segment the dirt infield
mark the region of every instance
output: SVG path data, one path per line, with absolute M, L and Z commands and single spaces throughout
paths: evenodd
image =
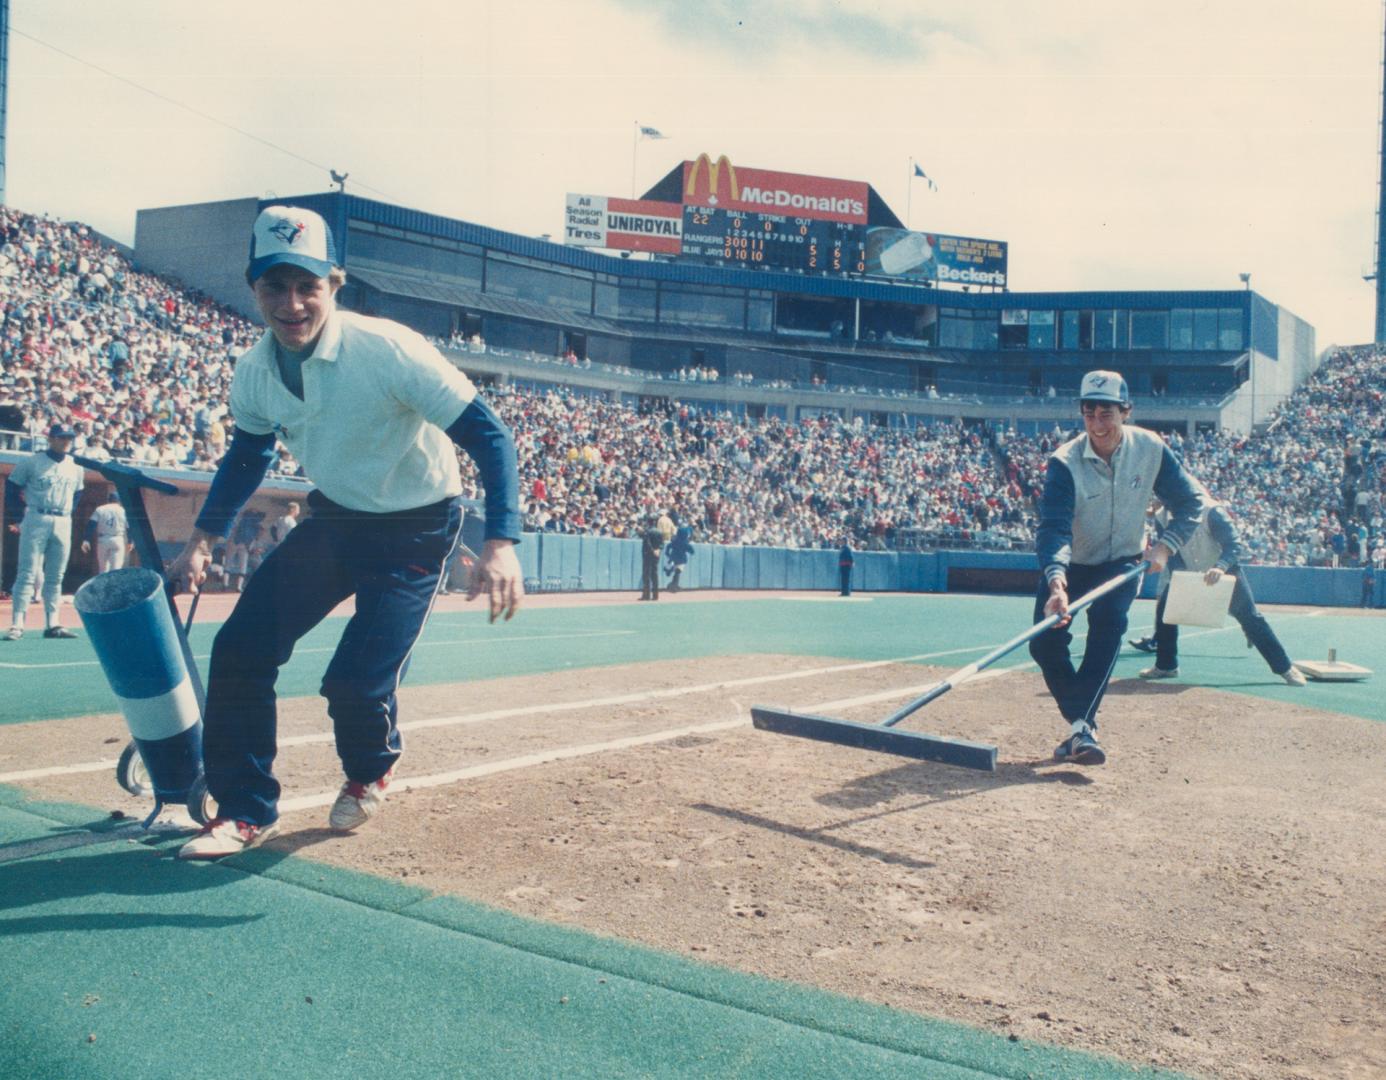
M 400 782 L 382 818 L 353 837 L 328 834 L 321 807 L 287 813 L 278 848 L 739 969 L 805 983 L 1006 1033 L 1222 1078 L 1360 1078 L 1386 1076 L 1386 783 L 1386 724 L 1290 706 L 1177 685 L 1112 684 L 1102 734 L 1111 759 L 1102 769 L 1054 767 L 1048 756 L 1063 732 L 1038 675 L 988 672 L 931 705 L 905 726 L 993 742 L 1001 747 L 999 771 L 985 775 L 756 732 L 743 722 L 752 702 L 806 706 L 925 684 L 942 669 L 800 657 L 742 656 L 568 672 L 485 683 L 485 701 L 461 685 L 405 689 L 402 715 L 434 724 L 409 730 Z M 125 741 L 123 721 L 112 715 L 8 727 L 0 771 L 113 758 Z M 278 759 L 288 798 L 331 793 L 340 779 L 329 742 L 289 744 Z M 27 780 L 33 793 L 133 813 L 141 805 L 119 792 L 108 770 Z M 324 736 L 330 728 L 315 698 L 283 702 L 283 736 Z M 894 704 L 874 702 L 830 710 L 852 719 L 877 720 Z M 484 765 L 498 771 L 410 789 L 410 781 Z M 719 689 L 723 682 L 813 670 L 794 679 Z M 511 715 L 463 724 L 466 714 L 502 709 Z M 533 764 L 559 748 L 575 756 Z M 622 698 L 554 711 L 555 704 Z

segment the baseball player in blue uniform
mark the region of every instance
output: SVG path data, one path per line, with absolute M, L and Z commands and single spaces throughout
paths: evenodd
M 1057 448 L 1048 460 L 1036 540 L 1038 560 L 1043 573 L 1034 606 L 1034 621 L 1067 613 L 1070 595 L 1080 595 L 1133 569 L 1144 557 L 1156 573 L 1192 537 L 1205 507 L 1200 489 L 1159 435 L 1125 423 L 1133 409 L 1124 377 L 1112 371 L 1095 371 L 1085 374 L 1079 392 L 1085 432 Z M 1091 604 L 1088 610 L 1088 632 L 1082 662 L 1076 669 L 1069 654 L 1073 636 L 1067 619 L 1031 641 L 1030 650 L 1071 733 L 1053 752 L 1056 761 L 1087 765 L 1103 765 L 1107 756 L 1096 740 L 1097 714 L 1126 630 L 1129 608 L 1139 589 L 1136 578 Z M 1146 509 L 1154 493 L 1170 511 L 1170 519 L 1153 544 L 1145 547 Z
M 1248 640 L 1258 650 L 1273 672 L 1289 685 L 1302 687 L 1308 684 L 1305 676 L 1295 668 L 1276 634 L 1258 608 L 1240 565 L 1243 550 L 1234 524 L 1227 510 L 1204 490 L 1207 507 L 1204 519 L 1192 537 L 1170 560 L 1168 569 L 1203 572 L 1205 584 L 1214 585 L 1226 574 L 1235 580 L 1229 611 L 1241 626 Z M 1156 655 L 1155 665 L 1139 672 L 1139 677 L 1150 680 L 1178 677 L 1178 626 L 1164 621 L 1169 584 L 1166 580 L 1156 607 L 1154 640 Z M 1156 521 L 1167 517 L 1162 509 Z
M 488 593 L 491 619 L 512 617 L 522 598 L 521 571 L 512 547 L 520 538 L 516 458 L 512 435 L 467 379 L 421 336 L 401 325 L 337 310 L 334 298 L 346 276 L 336 263 L 330 230 L 319 215 L 299 208 L 266 207 L 254 224 L 247 278 L 269 332 L 237 361 L 231 393 L 235 430 L 188 544 L 169 569 L 170 577 L 195 590 L 204 580 L 213 545 L 254 492 L 283 441 L 315 486 L 306 501 L 311 512 L 254 572 L 212 647 L 204 722 L 204 772 L 219 815 L 179 851 L 181 859 L 216 859 L 260 843 L 276 830 L 280 787 L 271 770 L 276 751 L 275 680 L 298 640 L 340 603 L 354 596 L 355 606 L 321 684 L 346 779 L 328 818 L 333 829 L 352 830 L 380 810 L 402 749 L 395 696 L 460 534 L 462 486 L 454 443 L 475 460 L 485 492 L 485 541 L 468 596 Z
M 73 639 L 77 634 L 59 623 L 62 583 L 71 551 L 73 507 L 84 486 L 84 471 L 69 455 L 75 433 L 64 425 L 55 423 L 49 430 L 47 449 L 20 461 L 5 483 L 6 520 L 11 533 L 18 533 L 20 541 L 17 570 L 12 596 L 13 606 L 12 623 L 3 640 L 16 641 L 24 635 L 27 610 L 40 569 L 43 577 L 42 594 L 46 628 L 43 637 L 50 639 Z

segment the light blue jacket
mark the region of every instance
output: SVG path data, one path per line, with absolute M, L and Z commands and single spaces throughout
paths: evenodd
M 1175 553 L 1188 541 L 1202 520 L 1206 505 L 1199 486 L 1160 437 L 1144 428 L 1125 426 L 1121 442 L 1108 464 L 1091 449 L 1086 433 L 1063 444 L 1049 458 L 1036 539 L 1038 560 L 1047 580 L 1065 576 L 1069 564 L 1096 565 L 1139 556 L 1144 548 L 1146 511 L 1154 494 L 1171 513 L 1158 538 Z

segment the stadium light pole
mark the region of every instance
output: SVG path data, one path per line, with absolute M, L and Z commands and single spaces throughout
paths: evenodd
M 1376 300 L 1374 338 L 1376 344 L 1386 343 L 1386 268 L 1382 265 L 1386 256 L 1386 41 L 1383 45 L 1382 77 L 1383 81 L 1379 110 L 1379 123 L 1378 128 L 1380 173 L 1378 187 L 1377 230 L 1374 273 Z
M 10 10 L 10 0 L 0 0 L 0 205 L 6 205 L 6 173 L 7 159 L 6 144 L 7 122 L 8 72 L 8 57 Z

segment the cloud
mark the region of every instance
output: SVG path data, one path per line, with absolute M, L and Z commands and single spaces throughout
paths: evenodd
M 633 15 L 646 17 L 660 27 L 667 40 L 699 52 L 732 52 L 769 63 L 803 56 L 805 49 L 821 59 L 835 53 L 854 54 L 853 59 L 882 63 L 926 59 L 933 51 L 935 38 L 966 38 L 960 24 L 925 16 L 919 4 L 889 4 L 835 0 L 705 0 L 699 4 L 673 0 L 616 0 L 616 4 Z

